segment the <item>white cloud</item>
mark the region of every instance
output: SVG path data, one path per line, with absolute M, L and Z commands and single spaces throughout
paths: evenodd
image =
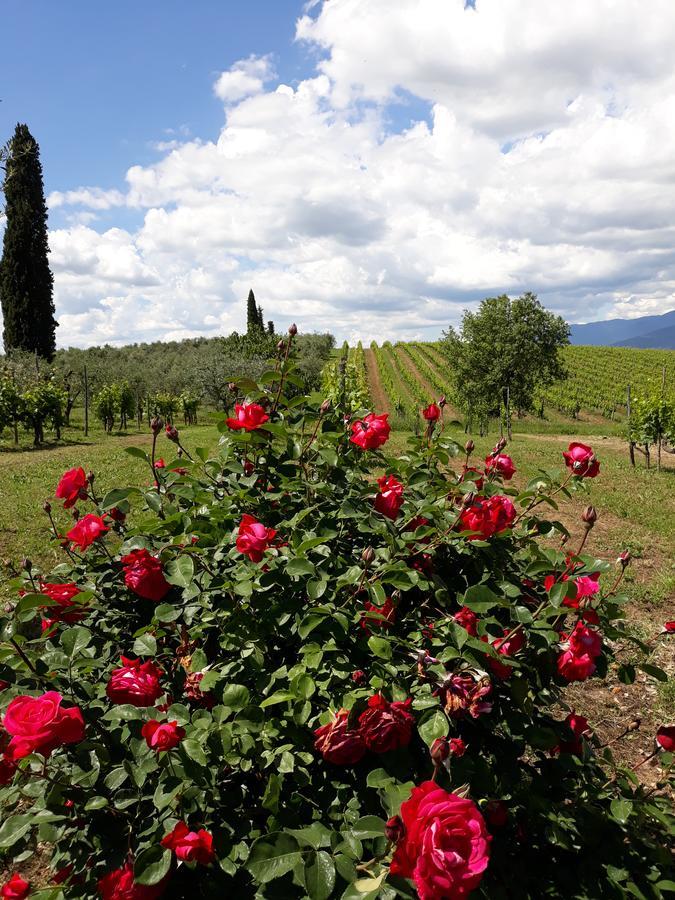
M 573 321 L 657 312 L 675 307 L 675 79 L 670 62 L 675 33 L 675 7 L 661 0 L 646 4 L 625 0 L 544 4 L 539 0 L 478 0 L 475 12 L 456 0 L 335 0 L 313 4 L 297 26 L 300 40 L 320 53 L 317 72 L 294 87 L 273 83 L 270 57 L 249 57 L 219 76 L 215 90 L 226 103 L 225 122 L 216 141 L 176 137 L 155 165 L 129 167 L 126 192 L 83 188 L 50 196 L 51 206 L 73 205 L 74 215 L 126 205 L 144 218 L 135 232 L 113 227 L 100 235 L 83 220 L 50 234 L 61 344 L 221 333 L 244 324 L 244 298 L 252 285 L 267 317 L 284 326 L 293 319 L 306 329 L 331 328 L 340 339 L 436 336 L 470 304 L 489 293 L 536 290 L 544 302 Z M 426 119 L 392 131 L 388 123 L 401 120 L 395 97 L 412 95 L 429 104 Z

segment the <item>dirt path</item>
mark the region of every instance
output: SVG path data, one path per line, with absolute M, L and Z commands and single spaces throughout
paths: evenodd
M 380 378 L 376 358 L 372 349 L 364 349 L 365 362 L 371 400 L 374 411 L 379 414 L 392 412 L 388 397 L 383 388 Z

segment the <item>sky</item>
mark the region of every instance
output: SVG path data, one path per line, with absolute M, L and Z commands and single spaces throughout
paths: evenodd
M 59 346 L 179 339 L 245 329 L 245 299 L 249 289 L 281 331 L 293 320 L 303 331 L 331 330 L 340 341 L 435 339 L 485 296 L 533 290 L 546 306 L 573 322 L 663 313 L 675 307 L 675 6 L 671 0 L 567 0 L 561 4 L 531 0 L 261 0 L 154 0 L 93 3 L 88 0 L 0 0 L 0 141 L 9 138 L 17 121 L 26 122 L 40 144 L 48 206 Z

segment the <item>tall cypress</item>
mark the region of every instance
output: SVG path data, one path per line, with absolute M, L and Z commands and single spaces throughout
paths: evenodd
M 256 304 L 255 297 L 252 288 L 249 292 L 247 302 L 247 332 L 249 333 L 257 329 L 258 325 L 258 308 Z
M 257 308 L 258 313 L 257 318 L 257 327 L 263 332 L 265 327 L 262 307 L 259 304 Z
M 43 178 L 38 145 L 25 124 L 17 124 L 14 135 L 10 142 L 3 187 L 5 197 L 6 225 L 3 243 L 3 254 L 0 263 L 0 299 L 3 317 L 3 338 L 5 353 L 15 349 L 36 353 L 49 360 L 53 358 L 56 346 L 55 331 L 57 325 L 53 300 L 53 279 L 48 260 L 47 209 L 44 194 Z

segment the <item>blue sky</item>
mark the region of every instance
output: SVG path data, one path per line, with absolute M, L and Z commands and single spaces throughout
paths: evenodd
M 545 304 L 572 322 L 662 313 L 675 307 L 675 201 L 671 188 L 675 180 L 675 8 L 670 0 L 572 0 L 553 5 L 534 0 L 352 0 L 214 2 L 2 0 L 0 71 L 0 139 L 8 138 L 18 120 L 28 124 L 41 146 L 50 215 L 50 253 L 61 346 L 225 333 L 244 324 L 244 298 L 252 286 L 267 315 L 282 325 L 294 318 L 303 329 L 331 329 L 340 340 L 435 338 L 483 296 L 534 290 Z

